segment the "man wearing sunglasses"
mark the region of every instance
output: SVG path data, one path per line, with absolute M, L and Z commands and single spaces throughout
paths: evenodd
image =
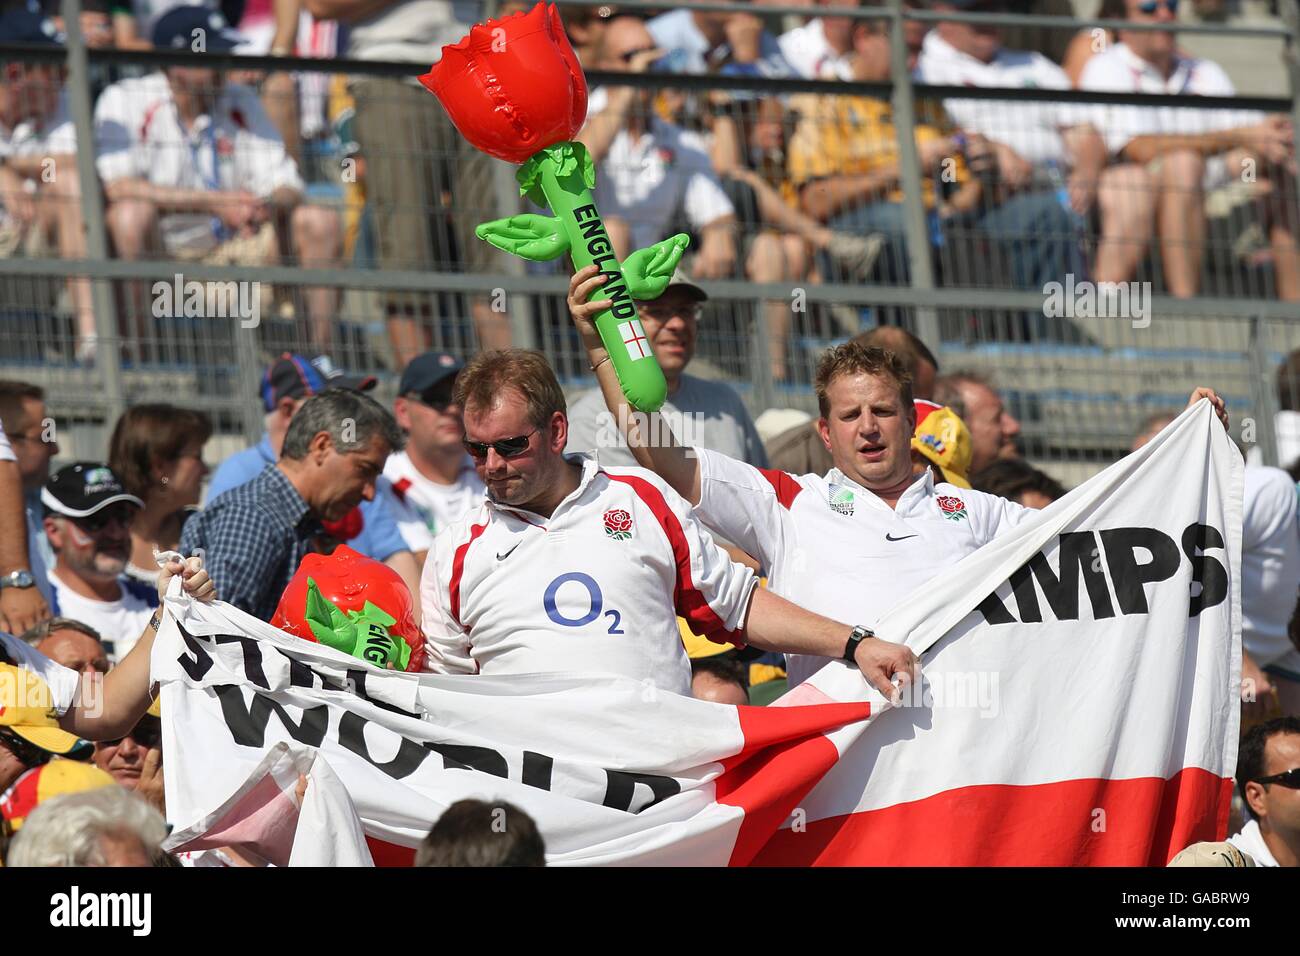
M 1113 268 L 1103 269 L 1100 248 L 1097 281 L 1131 281 L 1158 234 L 1162 272 L 1170 295 L 1191 298 L 1200 291 L 1209 212 L 1225 216 L 1245 201 L 1256 200 L 1263 231 L 1271 243 L 1278 296 L 1284 300 L 1300 300 L 1300 247 L 1297 243 L 1300 214 L 1296 210 L 1296 156 L 1293 126 L 1286 116 L 1223 108 L 1198 109 L 1117 105 L 1096 107 L 1107 145 L 1116 162 L 1108 174 L 1124 177 L 1125 230 L 1115 250 L 1120 256 Z M 1112 92 L 1231 97 L 1236 94 L 1231 79 L 1217 63 L 1179 52 L 1175 31 L 1120 31 L 1118 42 L 1088 60 L 1080 78 L 1080 89 Z M 1126 19 L 1135 23 L 1176 23 L 1178 0 L 1125 0 Z
M 130 523 L 143 505 L 140 499 L 127 493 L 115 473 L 103 463 L 80 462 L 60 468 L 47 482 L 40 495 L 45 510 L 44 529 L 56 558 L 49 575 L 52 613 L 86 623 L 101 635 L 110 660 L 117 663 L 130 649 L 159 604 L 154 590 L 127 577 L 124 573 L 130 553 Z
M 1284 716 L 1253 726 L 1240 744 L 1236 778 L 1239 791 L 1252 817 L 1229 842 L 1252 857 L 1259 866 L 1300 867 L 1300 717 Z
M 485 488 L 462 444 L 464 432 L 460 406 L 455 401 L 453 391 L 462 362 L 447 352 L 427 352 L 416 357 L 403 372 L 394 406 L 394 417 L 408 438 L 405 449 L 390 456 L 383 470 L 395 499 L 392 509 L 402 535 L 421 566 L 437 532 L 460 518 L 483 499 Z
M 110 774 L 119 785 L 136 793 L 163 811 L 162 729 L 160 717 L 153 712 L 157 704 L 143 716 L 129 733 L 122 738 L 102 740 L 95 743 L 92 759 L 94 765 Z
M 728 384 L 699 378 L 685 373 L 696 347 L 698 325 L 709 296 L 679 268 L 662 295 L 656 299 L 637 303 L 638 315 L 651 349 L 664 373 L 668 386 L 668 399 L 661 411 L 678 435 L 688 431 L 695 435 L 695 443 L 762 468 L 767 466 L 766 454 L 756 427 L 738 394 Z M 570 409 L 568 452 L 594 451 L 600 464 L 608 466 L 634 466 L 636 462 L 617 422 L 610 413 L 598 387 L 582 395 Z
M 752 570 L 731 560 L 694 519 L 689 505 L 655 474 L 639 468 L 607 470 L 588 456 L 565 456 L 568 426 L 561 386 L 541 353 L 510 350 L 479 353 L 459 374 L 455 396 L 465 412 L 465 445 L 489 491 L 484 504 L 438 536 L 422 578 L 423 626 L 429 652 L 426 667 L 434 672 L 464 674 L 606 673 L 642 681 L 649 688 L 690 696 L 691 671 L 676 622 L 679 614 L 698 635 L 768 651 L 819 654 L 851 661 L 882 694 L 891 695 L 890 678 L 914 679 L 916 659 L 907 648 L 879 640 L 871 632 L 814 615 L 760 587 Z

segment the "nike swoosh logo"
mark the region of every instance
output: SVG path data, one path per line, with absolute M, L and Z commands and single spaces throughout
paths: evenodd
M 886 540 L 892 542 L 906 540 L 909 538 L 913 538 L 919 536 L 916 534 L 898 537 L 894 537 L 887 533 L 886 536 Z
M 509 557 L 513 552 L 520 545 L 517 542 L 514 546 L 503 554 L 501 553 L 497 553 L 497 560 L 502 561 Z

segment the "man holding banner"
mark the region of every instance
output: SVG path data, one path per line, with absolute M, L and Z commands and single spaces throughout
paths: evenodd
M 908 649 L 875 638 L 870 632 L 809 613 L 770 592 L 757 588 L 752 570 L 733 562 L 700 528 L 684 502 L 656 476 L 641 469 L 602 469 L 589 457 L 563 455 L 569 432 L 563 392 L 541 353 L 511 350 L 480 353 L 459 373 L 454 400 L 464 409 L 465 445 L 489 491 L 485 503 L 437 538 L 422 580 L 423 627 L 428 643 L 428 669 L 439 673 L 501 675 L 563 671 L 619 674 L 688 697 L 691 673 L 675 621 L 679 613 L 695 631 L 720 642 L 742 640 L 762 650 L 850 659 L 883 695 L 892 696 L 891 677 L 911 678 L 916 660 Z
M 588 300 L 606 280 L 589 266 L 571 278 L 568 303 L 609 407 L 625 430 L 639 462 L 653 470 L 694 507 L 694 514 L 704 526 L 753 555 L 767 575 L 769 588 L 797 604 L 838 619 L 866 620 L 872 627 L 899 598 L 918 589 L 985 544 L 1033 516 L 1034 512 L 999 497 L 935 481 L 930 468 L 915 475 L 910 450 L 916 420 L 909 373 L 890 352 L 850 342 L 832 349 L 820 360 L 815 383 L 821 416 L 817 428 L 836 465 L 823 477 L 760 469 L 710 450 L 680 446 L 670 429 L 651 419 L 650 440 L 640 436 L 592 320 L 609 302 Z M 826 663 L 828 655 L 788 655 L 790 686 L 803 682 Z M 1222 400 L 1210 389 L 1195 390 L 1188 405 L 1209 397 L 1226 429 L 1227 420 Z

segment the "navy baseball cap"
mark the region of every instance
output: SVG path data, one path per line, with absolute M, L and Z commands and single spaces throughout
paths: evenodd
M 306 398 L 332 388 L 344 388 L 359 391 L 369 391 L 375 387 L 377 380 L 374 376 L 351 376 L 338 369 L 327 356 L 321 355 L 309 360 L 299 354 L 285 353 L 269 367 L 262 380 L 261 393 L 265 409 L 271 412 L 283 398 Z
M 62 46 L 65 41 L 64 35 L 59 32 L 52 19 L 45 16 L 38 7 L 34 8 L 31 5 L 11 8 L 0 15 L 0 44 L 21 44 L 51 46 Z
M 409 363 L 401 376 L 398 395 L 423 394 L 446 379 L 457 374 L 464 367 L 464 363 L 450 353 L 433 351 L 421 354 Z
M 118 476 L 105 464 L 93 462 L 78 462 L 59 469 L 47 481 L 41 492 L 41 500 L 47 511 L 75 518 L 87 517 L 114 503 L 124 501 L 143 509 L 143 500 L 126 492 Z
M 173 8 L 159 18 L 153 27 L 152 42 L 154 47 L 160 49 L 185 49 L 194 52 L 227 52 L 247 42 L 247 37 L 233 30 L 220 12 L 210 7 L 185 5 Z M 197 48 L 198 39 L 202 39 L 202 46 Z

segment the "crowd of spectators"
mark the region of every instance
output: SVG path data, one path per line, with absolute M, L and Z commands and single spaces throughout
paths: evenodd
M 527 5 L 419 0 L 257 0 L 116 4 L 93 0 L 81 16 L 89 45 L 191 52 L 194 61 L 141 75 L 118 71 L 94 88 L 95 165 L 107 202 L 107 227 L 114 256 L 249 266 L 291 263 L 318 269 L 363 262 L 394 270 L 490 271 L 498 258 L 472 234 L 475 223 L 514 211 L 498 208 L 495 161 L 472 149 L 413 77 L 301 75 L 206 67 L 203 53 L 269 53 L 430 64 L 475 21 L 519 11 Z M 581 139 L 598 163 L 597 200 L 620 256 L 683 229 L 696 239 L 685 267 L 699 280 L 738 278 L 796 286 L 809 282 L 906 283 L 915 265 L 906 241 L 904 179 L 889 98 L 833 92 L 841 81 L 890 82 L 891 45 L 887 21 L 817 16 L 817 0 L 802 21 L 765 16 L 760 5 L 727 13 L 675 10 L 644 18 L 606 7 L 560 7 L 576 51 L 587 70 L 664 75 L 663 87 L 593 86 Z M 1040 290 L 1051 281 L 1123 282 L 1149 278 L 1175 297 L 1206 292 L 1206 275 L 1266 267 L 1279 298 L 1300 300 L 1294 132 L 1288 119 L 1239 110 L 921 97 L 916 100 L 916 151 L 933 263 L 941 283 Z M 1183 51 L 1174 32 L 1126 31 L 1053 44 L 1034 31 L 951 21 L 906 21 L 907 66 L 917 82 L 950 86 L 1231 96 L 1234 87 L 1221 66 Z M 73 129 L 57 66 L 10 62 L 0 92 L 0 254 L 84 256 Z M 380 302 L 394 369 L 431 347 L 448 299 L 389 290 Z M 301 319 L 301 341 L 327 351 L 337 338 L 337 288 L 276 289 L 262 284 L 263 312 Z M 4 0 L 0 40 L 51 45 L 60 42 L 56 5 Z M 671 75 L 825 80 L 822 93 L 688 92 L 671 84 Z M 787 379 L 797 316 L 785 301 L 763 304 L 773 378 Z M 92 362 L 98 345 L 88 281 L 74 276 L 66 284 L 78 359 Z M 506 313 L 476 293 L 465 303 L 482 348 L 506 347 L 512 335 Z M 142 282 L 121 282 L 117 290 L 123 335 L 144 336 L 155 313 Z M 1107 12 L 1135 23 L 1174 23 L 1177 0 L 1115 0 Z M 931 0 L 935 12 L 1006 12 L 1011 0 Z M 1245 209 L 1255 245 L 1212 228 Z M 1027 316 L 1028 334 L 1066 334 Z M 1007 46 L 1007 38 L 1040 43 L 1041 50 Z

